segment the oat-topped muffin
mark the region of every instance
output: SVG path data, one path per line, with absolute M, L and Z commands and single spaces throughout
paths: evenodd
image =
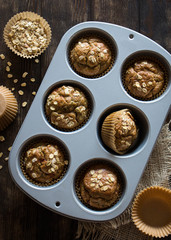
M 111 51 L 109 47 L 104 41 L 99 38 L 94 37 L 88 37 L 86 38 L 81 38 L 71 51 L 70 56 L 71 62 L 74 67 L 76 71 L 87 76 L 92 76 L 97 75 L 102 73 L 110 66 L 112 58 L 111 55 Z
M 25 155 L 24 160 L 26 171 L 30 178 L 38 182 L 43 183 L 48 183 L 52 181 L 53 180 L 58 179 L 61 175 L 64 169 L 64 165 L 68 165 L 68 161 L 64 159 L 64 157 L 62 151 L 55 145 L 45 145 L 41 144 L 41 145 L 32 148 L 28 150 L 27 151 Z
M 160 92 L 164 85 L 164 73 L 158 64 L 148 60 L 144 60 L 136 62 L 135 62 L 133 66 L 129 67 L 126 72 L 125 79 L 125 84 L 128 88 L 131 94 L 135 95 L 134 96 L 146 99 L 150 98 L 154 96 L 158 93 Z
M 116 152 L 120 154 L 123 154 L 127 152 L 134 144 L 137 138 L 138 134 L 138 129 L 135 123 L 135 121 L 132 115 L 128 109 L 124 109 L 119 111 L 114 112 L 106 117 L 102 125 L 101 134 L 103 142 L 110 148 Z
M 117 175 L 116 174 L 113 170 L 113 169 L 108 166 L 107 166 L 100 164 L 99 165 L 95 165 L 90 167 L 86 172 L 80 184 L 81 194 L 81 196 L 85 203 L 89 204 L 92 207 L 99 209 L 103 209 L 109 207 L 117 200 L 119 192 L 120 186 L 118 183 Z
M 56 89 L 48 96 L 47 101 L 45 107 L 46 113 L 50 120 L 52 124 L 56 125 L 59 128 L 68 129 L 72 129 L 79 126 L 80 125 L 88 118 L 88 101 L 85 95 L 80 89 L 71 86 L 67 86 L 63 86 Z

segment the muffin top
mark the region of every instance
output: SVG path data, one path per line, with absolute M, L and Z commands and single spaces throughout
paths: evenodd
M 124 154 L 125 153 L 133 146 L 138 135 L 138 130 L 133 117 L 128 109 L 124 109 L 119 111 L 114 112 L 108 116 L 106 118 L 102 126 L 102 138 L 105 144 L 116 152 L 120 154 Z
M 80 73 L 88 76 L 92 76 L 100 74 L 106 70 L 109 66 L 111 63 L 111 51 L 109 47 L 104 41 L 99 38 L 94 37 L 88 37 L 86 38 L 82 38 L 76 43 L 74 47 L 71 51 L 70 56 L 71 62 L 76 70 L 76 71 Z
M 91 166 L 86 172 L 81 182 L 81 196 L 83 200 L 91 206 L 97 208 L 105 208 L 111 206 L 112 203 L 117 199 L 119 187 L 116 173 L 113 170 L 113 169 L 108 166 L 102 165 L 103 164 L 99 164 L 97 165 Z
M 64 157 L 62 151 L 55 145 L 47 144 L 49 145 L 43 145 L 43 144 L 36 147 L 31 148 L 27 151 L 25 155 L 24 160 L 25 165 L 27 174 L 34 180 L 38 182 L 45 183 L 47 183 L 51 181 L 60 177 L 64 169 L 64 165 L 68 165 L 68 161 L 64 159 Z
M 88 118 L 88 102 L 86 97 L 83 92 L 79 89 L 71 86 L 63 86 L 56 89 L 48 96 L 47 101 L 45 105 L 46 114 L 50 119 L 51 123 L 58 127 L 59 128 L 68 129 L 72 129 L 79 126 L 81 124 Z
M 146 99 L 153 97 L 155 95 L 160 92 L 164 85 L 164 73 L 158 64 L 148 60 L 144 60 L 136 62 L 135 62 L 133 66 L 129 67 L 126 72 L 125 79 L 125 83 L 129 90 L 134 96 L 139 97 Z

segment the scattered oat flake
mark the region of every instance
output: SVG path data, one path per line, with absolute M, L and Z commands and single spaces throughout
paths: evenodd
M 25 93 L 21 90 L 18 91 L 19 95 L 23 95 Z
M 14 87 L 10 90 L 14 91 L 16 89 Z
M 22 107 L 26 107 L 27 103 L 28 102 L 23 102 L 22 105 Z
M 12 74 L 8 74 L 7 76 L 8 78 L 12 78 L 14 76 Z
M 3 155 L 3 152 L 0 152 L 0 159 Z
M 35 59 L 35 62 L 38 63 L 39 63 L 39 59 Z
M 16 83 L 18 82 L 18 79 L 14 79 L 13 82 Z
M 36 95 L 36 92 L 34 91 L 33 90 L 32 95 Z
M 5 141 L 5 140 L 4 136 L 0 136 L 0 140 L 1 142 Z
M 9 157 L 7 157 L 3 160 L 8 161 L 9 159 Z
M 8 66 L 6 66 L 6 71 L 9 72 L 10 71 L 10 67 Z
M 35 78 L 31 78 L 30 80 L 31 82 L 35 82 Z
M 0 170 L 3 168 L 2 164 L 1 166 L 0 164 Z
M 21 82 L 21 86 L 24 87 L 27 85 L 24 81 L 22 84 Z
M 28 72 L 24 72 L 22 75 L 23 79 L 24 78 L 28 75 Z
M 4 54 L 0 54 L 0 57 L 3 61 L 5 59 L 5 55 Z
M 8 148 L 8 151 L 11 151 L 12 146 Z
M 7 62 L 7 65 L 10 66 L 13 64 L 11 62 Z

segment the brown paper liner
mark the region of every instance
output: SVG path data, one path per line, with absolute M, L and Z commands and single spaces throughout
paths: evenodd
M 19 56 L 25 58 L 29 59 L 34 58 L 42 54 L 48 46 L 51 40 L 51 29 L 48 23 L 44 18 L 37 14 L 33 12 L 31 12 L 25 11 L 27 12 L 22 12 L 15 15 L 8 21 L 4 29 L 3 35 L 4 39 L 4 40 L 7 45 L 12 51 L 13 52 Z M 10 31 L 11 31 L 11 27 L 20 19 L 28 19 L 32 21 L 39 20 L 41 25 L 42 25 L 45 30 L 45 31 L 47 35 L 47 39 L 45 47 L 41 49 L 41 51 L 37 53 L 31 55 L 27 55 L 23 54 L 14 48 L 8 36 Z
M 1 101 L 0 110 L 0 131 L 4 130 L 15 118 L 18 110 L 18 106 L 17 101 L 12 92 L 7 88 L 3 86 L 0 86 L 0 103 Z
M 60 131 L 67 132 L 72 132 L 77 130 L 81 128 L 86 124 L 89 119 L 91 115 L 93 106 L 91 97 L 90 96 L 83 88 L 80 88 L 80 86 L 78 86 L 72 83 L 70 83 L 66 82 L 68 83 L 63 83 L 59 85 L 58 85 L 53 89 L 51 91 L 47 96 L 44 104 L 44 113 L 47 120 L 51 126 Z M 50 93 L 54 90 L 64 85 L 71 86 L 80 90 L 83 92 L 88 102 L 88 112 L 87 117 L 81 124 L 74 128 L 67 129 L 63 128 L 59 128 L 59 127 L 52 123 L 51 124 L 51 119 L 49 117 L 46 113 L 45 107 L 47 99 Z
M 150 236 L 155 237 L 159 237 L 159 238 L 168 236 L 171 232 L 171 190 L 163 187 L 157 186 L 152 186 L 141 191 L 136 197 L 133 204 L 132 211 L 132 219 L 136 227 L 142 232 Z
M 101 77 L 108 73 L 112 68 L 114 64 L 116 56 L 116 48 L 110 39 L 102 34 L 95 31 L 89 31 L 91 32 L 86 32 L 81 34 L 72 41 L 69 46 L 68 51 L 68 57 L 69 63 L 73 70 L 79 75 L 86 78 L 92 79 Z M 100 39 L 108 45 L 111 51 L 111 62 L 108 68 L 103 72 L 102 73 L 90 76 L 88 76 L 77 71 L 72 63 L 71 59 L 70 58 L 70 53 L 72 49 L 73 49 L 75 45 L 79 40 L 79 39 L 83 38 L 87 38 L 90 37 L 95 37 Z
M 80 169 L 76 176 L 75 181 L 75 191 L 78 198 L 82 204 L 83 204 L 88 208 L 97 211 L 103 211 L 112 207 L 119 201 L 124 191 L 125 187 L 124 181 L 122 176 L 118 169 L 116 168 L 111 164 L 110 163 L 103 160 L 93 160 L 93 161 L 89 163 L 85 166 Z M 112 168 L 112 172 L 113 170 L 117 176 L 118 182 L 119 193 L 117 198 L 116 199 L 111 205 L 110 207 L 105 208 L 101 209 L 97 208 L 91 206 L 82 199 L 80 185 L 86 172 L 88 169 L 90 167 L 97 164 L 97 165 L 101 164 L 106 166 Z
M 163 63 L 158 59 L 152 56 L 148 55 L 141 55 L 134 58 L 133 58 L 127 62 L 126 63 L 122 71 L 122 82 L 125 89 L 128 93 L 130 95 L 135 98 L 139 100 L 146 101 L 151 101 L 161 96 L 165 91 L 168 85 L 169 78 L 168 76 L 168 72 L 166 68 L 164 63 Z M 141 60 L 148 60 L 153 62 L 159 65 L 162 70 L 163 70 L 164 74 L 164 84 L 162 89 L 155 95 L 154 95 L 150 98 L 144 98 L 136 96 L 130 92 L 130 91 L 126 85 L 125 82 L 125 76 L 127 69 L 133 65 L 136 61 L 137 62 Z
M 43 187 L 47 187 L 55 184 L 59 182 L 65 175 L 68 169 L 69 165 L 69 164 L 64 166 L 64 169 L 62 173 L 57 179 L 53 179 L 52 181 L 44 183 L 36 181 L 37 180 L 33 179 L 27 174 L 25 166 L 24 158 L 26 153 L 30 148 L 37 147 L 42 144 L 45 145 L 51 144 L 53 145 L 57 145 L 58 147 L 62 152 L 64 156 L 64 159 L 68 161 L 69 163 L 69 157 L 68 153 L 64 147 L 63 147 L 61 143 L 56 141 L 53 139 L 47 137 L 43 137 L 41 138 L 35 139 L 33 140 L 29 143 L 21 150 L 20 159 L 20 167 L 25 178 L 30 182 L 35 185 Z

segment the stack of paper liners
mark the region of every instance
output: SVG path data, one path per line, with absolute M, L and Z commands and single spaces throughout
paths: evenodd
M 4 130 L 14 119 L 16 115 L 18 110 L 18 106 L 16 98 L 14 96 L 11 91 L 7 88 L 3 86 L 0 86 L 0 131 Z
M 159 237 L 159 238 L 168 236 L 171 232 L 171 190 L 166 188 L 157 186 L 153 186 L 143 190 L 138 194 L 134 201 L 132 211 L 132 219 L 138 229 L 144 233 L 149 235 L 150 236 L 155 237 Z

